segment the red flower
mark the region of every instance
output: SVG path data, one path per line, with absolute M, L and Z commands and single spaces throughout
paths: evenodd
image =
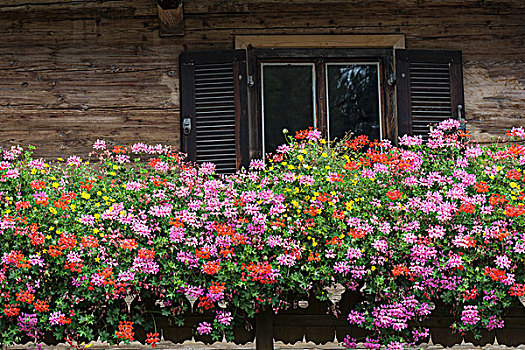
M 211 262 L 212 261 L 205 263 L 202 268 L 202 271 L 207 274 L 212 275 L 213 275 L 218 272 L 221 268 L 220 263 L 219 261 L 215 261 Z
M 486 182 L 477 182 L 474 186 L 475 190 L 479 193 L 484 193 L 489 191 L 489 187 Z
M 20 305 L 16 304 L 5 304 L 4 307 L 4 313 L 8 316 L 13 316 L 11 317 L 18 316 L 20 312 L 20 309 L 17 307 Z
M 126 340 L 132 341 L 134 340 L 133 323 L 134 322 L 126 321 L 120 321 L 118 328 L 119 329 L 116 333 L 117 338 L 124 339 L 128 339 Z
M 36 300 L 36 301 L 33 305 L 35 311 L 38 312 L 48 312 L 49 310 L 49 305 L 45 302 L 40 300 Z
M 82 237 L 81 244 L 82 247 L 85 247 L 94 248 L 98 246 L 98 239 L 95 237 L 91 235 L 87 235 L 89 236 Z
M 121 244 L 121 248 L 125 250 L 132 250 L 136 248 L 137 247 L 137 243 L 136 243 L 135 239 L 124 239 Z
M 511 286 L 509 294 L 512 296 L 519 296 L 517 297 L 524 296 L 525 294 L 525 284 L 520 284 L 516 283 Z
M 152 348 L 156 347 L 156 343 L 160 342 L 159 335 L 159 333 L 155 333 L 151 332 L 152 333 L 149 333 L 145 336 L 147 337 L 145 341 L 147 344 L 151 344 Z
M 16 300 L 21 302 L 25 302 L 31 304 L 34 300 L 35 299 L 34 294 L 30 293 L 29 291 L 25 291 L 19 290 L 18 294 L 17 292 L 16 295 Z
M 389 190 L 386 195 L 389 199 L 393 201 L 396 200 L 400 199 L 402 197 L 403 193 L 398 190 Z
M 518 207 L 514 207 L 509 205 L 507 205 L 504 212 L 506 216 L 511 217 L 517 217 L 522 215 L 525 214 L 525 206 Z

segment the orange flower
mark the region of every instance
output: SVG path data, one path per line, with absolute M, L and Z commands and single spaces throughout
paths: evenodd
M 315 254 L 311 252 L 310 251 L 309 258 L 308 256 L 307 261 L 320 261 L 321 259 L 319 255 L 319 253 L 315 253 Z
M 474 213 L 476 208 L 475 205 L 467 203 L 462 203 L 459 209 L 460 212 L 470 213 Z
M 226 288 L 224 282 L 220 283 L 216 282 L 212 282 L 212 284 L 209 288 L 209 291 L 214 294 L 218 294 L 224 292 Z
M 5 304 L 4 306 L 4 310 L 3 310 L 6 315 L 10 317 L 18 316 L 20 312 L 20 309 L 17 307 L 20 305 L 16 304 Z
M 519 171 L 515 170 L 510 170 L 506 173 L 505 177 L 510 180 L 520 180 L 521 178 L 521 173 Z
M 197 258 L 207 259 L 211 258 L 209 257 L 211 256 L 208 248 L 204 248 L 200 250 L 198 249 L 195 250 L 195 254 Z
M 213 275 L 218 272 L 221 268 L 220 262 L 218 261 L 211 261 L 205 263 L 202 268 L 203 272 L 210 275 Z
M 502 204 L 508 201 L 507 200 L 505 197 L 505 195 L 493 194 L 489 199 L 489 204 L 493 206 L 495 206 L 498 204 Z
M 484 193 L 489 191 L 489 187 L 486 182 L 477 182 L 474 186 L 475 190 L 479 193 Z
M 350 235 L 352 238 L 357 239 L 364 238 L 366 234 L 364 230 L 358 229 L 350 229 L 349 233 L 347 234 Z
M 133 324 L 133 322 L 127 321 L 120 321 L 119 324 L 118 329 L 119 329 L 116 333 L 117 338 L 124 339 L 131 341 L 135 340 L 134 339 Z
M 118 154 L 123 153 L 121 154 L 125 154 L 127 151 L 127 150 L 125 146 L 115 146 L 113 150 L 113 153 Z
M 139 258 L 144 259 L 153 259 L 155 255 L 155 250 L 153 249 L 141 248 L 138 253 Z
M 81 244 L 82 247 L 85 247 L 94 248 L 98 246 L 98 239 L 95 237 L 91 235 L 87 235 L 89 236 L 82 237 Z
M 505 208 L 504 214 L 508 217 L 517 217 L 522 215 L 525 214 L 525 207 L 523 206 L 519 207 L 515 207 L 508 205 Z
M 36 301 L 33 305 L 35 311 L 38 312 L 48 312 L 49 310 L 49 305 L 45 302 L 40 300 L 36 300 Z
M 136 248 L 138 244 L 136 243 L 135 239 L 124 239 L 121 244 L 121 248 L 125 250 L 132 250 Z
M 393 275 L 397 277 L 398 276 L 405 276 L 409 275 L 410 272 L 406 265 L 402 264 L 400 265 L 395 265 L 393 269 L 392 270 Z
M 30 185 L 31 189 L 36 190 L 40 190 L 45 188 L 46 182 L 34 180 L 35 181 L 32 181 Z
M 154 348 L 156 347 L 156 343 L 160 342 L 159 335 L 159 333 L 155 333 L 151 332 L 146 335 L 147 337 L 145 341 L 147 344 L 151 344 L 152 348 Z
M 53 257 L 56 257 L 62 255 L 62 252 L 60 250 L 59 251 L 55 245 L 50 245 L 48 249 L 48 253 Z
M 393 201 L 396 200 L 401 199 L 403 193 L 398 190 L 391 190 L 387 192 L 386 195 L 389 199 Z
M 525 147 L 521 145 L 511 144 L 507 151 L 509 155 L 512 155 L 517 157 L 523 155 L 525 155 Z
M 25 302 L 31 304 L 32 304 L 35 298 L 33 294 L 28 291 L 26 291 L 18 290 L 20 291 L 16 293 L 16 300 L 21 302 Z
M 78 242 L 77 241 L 76 235 L 72 233 L 62 233 L 60 238 L 59 239 L 58 243 L 58 247 L 60 250 L 73 249 L 75 248 Z

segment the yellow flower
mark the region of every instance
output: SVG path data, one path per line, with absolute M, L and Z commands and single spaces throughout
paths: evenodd
M 95 234 L 99 232 L 100 231 L 96 228 L 94 228 L 93 231 Z
M 101 191 L 97 191 L 97 193 L 95 193 L 99 196 L 103 194 L 102 193 Z
M 288 169 L 293 170 L 296 168 L 292 165 L 288 165 Z
M 110 198 L 108 196 L 104 196 L 101 198 L 105 201 L 106 201 Z
M 53 237 L 50 235 L 46 235 L 45 237 L 46 239 L 50 239 Z
M 75 211 L 76 210 L 76 206 L 73 204 L 71 204 L 70 207 L 72 211 Z
M 376 269 L 375 265 L 374 267 L 373 265 L 371 268 L 371 271 L 375 271 Z
M 41 174 L 45 174 L 45 170 L 42 169 L 41 172 Z
M 112 167 L 114 170 L 118 170 L 120 168 L 116 165 L 112 165 L 114 166 Z
M 295 200 L 294 200 L 291 202 L 294 207 L 298 207 L 299 206 L 299 202 Z
M 96 208 L 97 207 L 100 207 L 101 204 L 97 202 L 98 203 L 95 203 Z
M 31 169 L 31 175 L 35 175 L 37 173 L 37 169 Z
M 326 165 L 325 168 L 326 169 L 328 170 L 332 168 L 328 165 Z
M 324 158 L 327 158 L 328 157 L 327 153 L 323 152 L 321 156 Z
M 55 182 L 53 184 L 52 182 L 52 187 L 55 188 L 59 187 L 59 184 Z
M 301 154 L 297 156 L 298 160 L 302 162 L 304 161 L 304 159 L 303 154 L 302 156 Z
M 98 258 L 97 256 L 95 259 L 96 262 L 99 262 L 100 260 L 99 256 Z
M 54 230 L 54 226 L 51 226 L 49 229 L 49 231 L 53 231 Z
M 518 186 L 515 182 L 511 182 L 510 184 L 509 182 L 509 186 L 512 188 L 516 188 Z
M 313 247 L 315 247 L 319 244 L 314 240 L 316 239 L 313 239 L 312 244 Z
M 58 161 L 63 161 L 63 158 L 57 158 Z
M 49 210 L 52 214 L 57 214 L 57 210 L 53 207 L 50 207 Z
M 110 172 L 109 175 L 115 176 L 117 174 L 114 172 Z
M 81 196 L 82 198 L 87 200 L 90 199 L 91 195 L 90 197 L 90 194 L 84 191 L 84 192 L 81 193 Z
M 95 219 L 99 219 L 101 215 L 98 213 L 97 212 L 94 216 Z

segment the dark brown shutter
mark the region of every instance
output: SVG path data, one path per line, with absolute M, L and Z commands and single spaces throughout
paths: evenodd
M 417 135 L 426 135 L 429 131 L 429 125 L 451 118 L 460 119 L 463 123 L 464 113 L 464 103 L 462 69 L 462 58 L 461 51 L 435 50 L 395 50 L 396 61 L 398 120 L 398 135 L 410 134 Z
M 248 162 L 248 135 L 247 104 L 246 65 L 246 55 L 245 50 L 231 50 L 227 51 L 203 52 L 185 52 L 181 54 L 181 121 L 182 149 L 188 156 L 190 160 L 198 162 L 212 162 L 216 164 L 217 171 L 221 173 L 231 173 Z

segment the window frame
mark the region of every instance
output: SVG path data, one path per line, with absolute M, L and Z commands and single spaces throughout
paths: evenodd
M 248 74 L 253 77 L 254 81 L 248 88 L 248 97 L 250 121 L 250 158 L 263 158 L 264 147 L 262 97 L 262 86 L 261 63 L 274 62 L 281 62 L 288 63 L 292 61 L 297 62 L 314 63 L 316 107 L 315 114 L 317 118 L 317 126 L 326 138 L 328 134 L 327 106 L 326 63 L 343 63 L 378 62 L 378 67 L 380 96 L 379 94 L 382 137 L 393 141 L 397 140 L 397 124 L 395 102 L 395 88 L 392 78 L 394 74 L 394 48 L 315 48 L 293 49 L 257 49 L 250 46 L 247 50 Z

